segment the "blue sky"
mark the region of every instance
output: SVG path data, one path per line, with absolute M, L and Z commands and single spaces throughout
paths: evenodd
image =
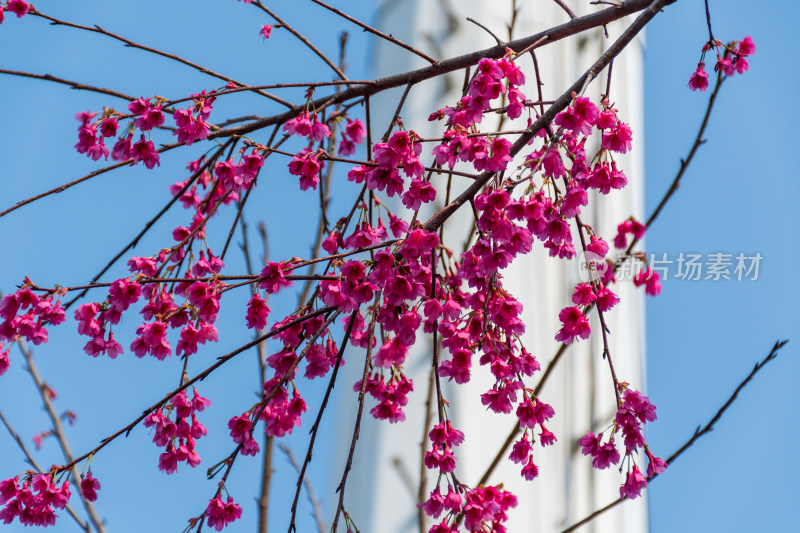
M 744 0 L 711 2 L 715 36 L 725 41 L 752 35 L 758 49 L 749 72 L 726 82 L 701 149 L 679 191 L 647 236 L 647 251 L 659 254 L 762 254 L 758 281 L 691 281 L 666 279 L 661 296 L 648 299 L 648 393 L 659 409 L 659 421 L 650 425 L 648 439 L 656 452 L 667 456 L 717 411 L 733 389 L 776 340 L 796 336 L 799 320 L 793 274 L 800 257 L 791 231 L 800 185 L 791 161 L 793 128 L 800 115 L 795 95 L 800 82 L 785 53 L 800 7 L 791 0 L 775 2 L 769 12 Z M 789 448 L 800 436 L 792 399 L 800 369 L 795 338 L 745 391 L 717 427 L 655 482 L 649 492 L 652 532 L 779 530 L 792 522 L 793 481 L 800 473 Z M 192 146 L 190 154 L 165 153 L 158 172 L 123 168 L 0 219 L 5 244 L 0 269 L 0 290 L 7 292 L 27 274 L 42 285 L 79 283 L 89 279 L 160 208 L 170 184 L 186 177 L 184 166 L 205 148 Z M 52 15 L 117 30 L 136 41 L 163 48 L 252 84 L 274 79 L 311 81 L 320 61 L 304 50 L 286 61 L 290 35 L 277 30 L 266 43 L 256 33 L 267 19 L 233 0 L 211 6 L 185 1 L 171 2 L 170 16 L 155 16 L 162 4 L 148 0 L 124 10 L 104 2 L 83 0 L 66 7 L 55 1 L 40 0 L 36 6 Z M 42 82 L 4 76 L 0 82 L 6 101 L 0 139 L 4 178 L 0 183 L 0 208 L 91 171 L 97 166 L 71 149 L 76 140 L 74 112 L 109 105 L 125 108 L 121 101 Z M 646 62 L 647 212 L 656 205 L 691 145 L 708 96 L 685 87 L 707 36 L 702 1 L 682 0 L 666 9 L 648 28 Z M 4 68 L 56 75 L 133 94 L 173 97 L 223 85 L 182 66 L 124 47 L 102 37 L 8 16 L 0 29 Z M 51 329 L 51 342 L 35 351 L 44 378 L 59 392 L 57 407 L 78 412 L 77 426 L 69 432 L 74 452 L 86 450 L 177 382 L 177 361 L 164 373 L 164 364 L 148 359 L 92 360 L 85 356 L 71 326 Z M 95 462 L 94 472 L 103 484 L 99 506 L 112 531 L 131 531 L 162 522 L 179 531 L 183 518 L 198 514 L 214 490 L 201 468 L 166 477 L 155 469 L 159 451 L 141 427 L 126 441 L 111 444 Z M 305 256 L 308 244 L 290 236 L 309 233 L 315 223 L 314 200 L 287 186 L 277 195 L 263 177 L 288 181 L 279 164 L 265 169 L 248 223 L 267 219 L 273 257 Z M 209 427 L 224 427 L 232 412 L 254 402 L 257 387 L 255 355 L 238 357 L 198 387 L 215 401 L 202 420 Z M 26 440 L 49 425 L 15 351 L 12 369 L 1 379 L 0 408 Z M 340 26 L 335 18 L 303 4 L 280 7 L 280 14 L 306 30 L 324 50 L 335 51 Z M 348 72 L 352 78 L 368 78 L 367 37 L 350 27 Z M 235 499 L 249 503 L 256 489 L 248 472 L 259 459 L 244 458 L 228 482 Z M 175 225 L 186 223 L 186 214 L 177 210 L 157 225 L 136 251 L 144 256 L 157 249 Z M 264 101 L 243 95 L 218 105 L 213 116 L 274 112 Z M 0 479 L 15 474 L 23 464 L 12 441 L 0 431 Z M 227 332 L 214 354 L 234 349 L 248 334 L 237 316 L 219 326 Z M 197 443 L 206 465 L 228 453 L 229 442 L 208 438 Z M 365 2 L 336 2 L 337 6 L 368 21 L 373 8 Z M 54 442 L 48 440 L 38 457 L 45 466 L 60 461 Z M 278 484 L 293 484 L 292 472 L 277 451 Z M 319 480 L 325 471 L 324 456 L 316 456 L 310 471 Z M 335 191 L 334 208 L 345 203 L 348 190 L 345 185 Z M 298 456 L 305 440 L 303 432 L 288 440 Z M 274 491 L 274 505 L 287 505 L 287 491 Z M 250 505 L 241 528 L 254 524 L 256 510 Z M 228 262 L 233 271 L 242 269 L 235 247 Z M 223 239 L 228 230 L 222 223 L 212 238 Z M 62 517 L 58 531 L 69 531 L 73 524 Z M 298 99 L 300 91 L 286 91 L 287 99 Z M 274 302 L 276 314 L 290 302 Z M 274 524 L 285 528 L 285 516 Z

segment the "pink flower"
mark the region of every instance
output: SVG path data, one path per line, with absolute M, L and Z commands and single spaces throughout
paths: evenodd
M 265 328 L 270 310 L 265 301 L 257 294 L 255 294 L 248 303 L 248 307 L 246 315 L 247 326 L 248 328 L 260 330 Z
M 92 476 L 91 469 L 87 474 L 80 482 L 80 489 L 85 500 L 92 502 L 96 501 L 98 497 L 97 490 L 101 488 L 100 482 Z
M 325 251 L 332 255 L 337 252 L 341 242 L 341 234 L 335 230 L 332 230 L 323 242 L 322 247 Z
M 648 267 L 640 271 L 633 279 L 634 284 L 638 287 L 645 284 L 645 293 L 651 296 L 657 296 L 661 291 L 662 287 L 660 281 L 660 277 L 658 273 L 652 270 Z
M 235 443 L 243 443 L 250 438 L 251 420 L 250 422 L 249 413 L 245 413 L 241 415 L 231 418 L 228 424 L 230 431 L 230 435 Z
M 632 470 L 628 473 L 626 481 L 620 488 L 620 497 L 623 498 L 636 499 L 640 494 L 642 489 L 647 486 L 647 480 L 643 474 L 639 471 L 638 466 L 634 465 Z
M 756 50 L 755 44 L 750 36 L 746 36 L 739 44 L 739 54 L 742 56 L 748 56 L 754 54 Z
M 422 507 L 427 515 L 436 518 L 440 515 L 444 508 L 444 499 L 438 486 L 431 493 L 428 500 L 422 504 L 418 504 L 418 507 Z
M 602 140 L 602 148 L 624 154 L 628 152 L 632 146 L 632 131 L 628 125 L 620 121 L 618 121 L 615 128 L 613 128 L 603 133 Z
M 588 320 L 578 307 L 568 307 L 563 309 L 559 314 L 559 318 L 562 323 L 562 327 L 555 337 L 557 341 L 569 344 L 579 337 L 583 339 L 587 339 L 591 331 Z
M 112 150 L 111 156 L 113 160 L 122 161 L 126 160 L 132 157 L 132 136 L 130 134 L 119 139 L 115 144 Z
M 0 504 L 4 504 L 17 496 L 18 492 L 17 485 L 18 481 L 18 477 L 14 477 L 0 481 Z
M 542 431 L 539 436 L 540 438 L 540 443 L 543 447 L 553 445 L 557 440 L 556 435 L 550 431 L 541 424 Z
M 229 496 L 225 504 L 218 496 L 210 501 L 205 514 L 209 527 L 213 527 L 218 531 L 220 531 L 229 524 L 240 518 L 242 513 L 242 509 L 239 505 L 234 503 L 232 498 Z
M 0 343 L 0 376 L 6 373 L 10 365 L 9 358 L 8 359 L 9 350 L 2 351 L 3 343 Z
M 299 176 L 300 189 L 304 191 L 310 188 L 316 191 L 319 180 L 319 174 L 323 166 L 323 162 L 318 159 L 316 155 L 305 149 L 295 155 L 288 166 L 289 173 L 293 175 Z
M 363 123 L 360 119 L 356 119 L 352 120 L 348 119 L 347 124 L 345 128 L 345 134 L 349 137 L 351 141 L 357 144 L 361 143 L 365 139 L 366 135 L 366 129 Z
M 647 469 L 647 476 L 650 478 L 665 471 L 668 466 L 668 464 L 662 459 L 653 455 L 648 448 L 644 448 L 649 461 Z
M 576 286 L 572 298 L 573 304 L 586 306 L 594 302 L 596 298 L 592 285 L 588 283 L 581 283 Z
M 601 312 L 605 312 L 611 309 L 619 302 L 619 298 L 609 289 L 605 285 L 601 283 L 598 288 L 595 294 L 598 308 Z
M 283 270 L 285 265 L 281 263 L 270 262 L 261 272 L 262 279 L 259 284 L 259 288 L 263 288 L 270 294 L 278 292 L 281 288 L 290 286 L 292 282 L 286 280 Z
M 305 137 L 310 136 L 312 129 L 311 121 L 307 112 L 302 113 L 304 114 L 299 115 L 293 119 L 289 120 L 285 123 L 283 128 L 287 133 Z
M 528 437 L 527 431 L 525 432 L 520 440 L 514 443 L 509 459 L 513 462 L 521 464 L 527 461 L 532 450 L 532 446 Z
M 100 124 L 100 132 L 103 137 L 112 137 L 116 136 L 118 127 L 118 122 L 114 117 L 110 117 L 103 120 Z
M 140 285 L 127 279 L 119 279 L 111 284 L 109 291 L 109 303 L 111 307 L 121 312 L 127 310 L 129 306 L 138 301 L 142 293 Z
M 593 467 L 599 469 L 605 469 L 609 467 L 613 464 L 616 465 L 620 459 L 620 455 L 614 444 L 613 438 L 599 447 L 594 455 L 592 463 Z
M 403 194 L 402 199 L 403 204 L 412 211 L 416 211 L 420 208 L 422 203 L 428 203 L 433 201 L 436 196 L 436 190 L 430 182 L 424 182 L 415 176 L 411 181 L 408 190 Z
M 145 100 L 142 96 L 128 104 L 128 108 L 131 113 L 135 115 L 140 115 L 144 113 L 149 110 L 150 106 L 149 100 Z
M 268 39 L 270 36 L 272 28 L 272 25 L 262 25 L 261 29 L 259 32 L 260 35 L 262 35 L 263 39 Z
M 706 90 L 708 86 L 708 76 L 705 70 L 705 62 L 700 62 L 696 70 L 692 75 L 689 80 L 688 85 L 693 91 L 699 90 L 702 92 Z
M 532 457 L 530 457 L 526 465 L 522 468 L 521 474 L 526 480 L 531 481 L 537 477 L 539 473 L 538 468 L 533 462 Z
M 31 7 L 29 3 L 24 0 L 9 0 L 7 4 L 6 9 L 16 14 L 18 18 L 25 16 L 29 11 L 30 7 Z
M 134 126 L 142 131 L 148 131 L 160 126 L 164 123 L 164 118 L 161 106 L 159 105 L 155 107 L 145 109 L 140 117 L 134 122 Z
M 152 141 L 146 141 L 144 135 L 140 135 L 140 140 L 132 145 L 130 156 L 133 160 L 133 164 L 138 164 L 140 161 L 144 162 L 146 168 L 151 169 L 155 166 L 160 166 L 160 161 L 158 152 L 156 151 Z

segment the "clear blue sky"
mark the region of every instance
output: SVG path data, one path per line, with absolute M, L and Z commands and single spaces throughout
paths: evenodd
M 792 0 L 774 2 L 769 11 L 745 0 L 711 2 L 715 35 L 725 41 L 752 35 L 758 49 L 747 74 L 726 82 L 702 148 L 676 196 L 647 237 L 647 250 L 660 254 L 760 253 L 763 257 L 758 281 L 665 281 L 662 295 L 648 300 L 648 392 L 660 415 L 647 434 L 654 451 L 666 456 L 712 416 L 734 388 L 778 338 L 797 337 L 799 321 L 793 272 L 800 259 L 791 231 L 800 185 L 791 160 L 793 129 L 800 115 L 795 95 L 800 80 L 786 53 L 800 9 Z M 713 432 L 682 457 L 649 491 L 652 532 L 781 530 L 793 523 L 794 481 L 800 471 L 789 447 L 800 438 L 799 421 L 792 399 L 800 369 L 795 338 L 742 395 Z M 41 284 L 85 282 L 160 208 L 170 184 L 185 177 L 184 164 L 205 149 L 192 146 L 191 154 L 166 153 L 157 172 L 125 168 L 0 219 L 4 243 L 0 272 L 0 290 L 7 292 L 27 274 Z M 279 30 L 265 43 L 257 34 L 261 24 L 271 22 L 243 4 L 229 0 L 208 5 L 176 0 L 164 16 L 161 3 L 148 0 L 122 10 L 106 2 L 84 0 L 70 4 L 40 0 L 36 7 L 54 15 L 119 31 L 131 39 L 174 52 L 251 84 L 274 79 L 311 81 L 319 61 L 305 51 L 287 60 L 291 37 Z M 3 76 L 0 81 L 5 101 L 0 139 L 4 178 L 0 183 L 1 208 L 93 170 L 97 166 L 71 149 L 76 140 L 74 112 L 109 105 L 124 109 L 124 102 L 52 84 Z M 222 85 L 187 68 L 124 47 L 106 39 L 7 15 L 0 32 L 4 68 L 52 74 L 137 95 L 174 97 Z M 648 26 L 646 64 L 647 211 L 653 209 L 671 180 L 697 129 L 708 96 L 685 88 L 707 34 L 701 0 L 679 0 Z M 78 412 L 77 427 L 69 432 L 73 450 L 81 453 L 155 400 L 155 393 L 177 384 L 177 361 L 167 363 L 174 372 L 163 372 L 165 363 L 130 358 L 90 360 L 69 324 L 51 330 L 51 343 L 36 349 L 40 370 L 59 395 L 57 407 Z M 171 531 L 181 530 L 183 518 L 199 514 L 213 491 L 213 483 L 205 481 L 204 467 L 167 478 L 155 469 L 159 451 L 141 427 L 127 440 L 110 445 L 96 460 L 94 470 L 103 484 L 98 507 L 113 532 L 135 531 L 158 524 Z M 307 254 L 307 244 L 290 236 L 309 233 L 315 221 L 313 200 L 290 187 L 270 196 L 271 180 L 289 180 L 278 163 L 264 171 L 249 223 L 264 218 L 269 223 L 273 258 Z M 257 388 L 255 355 L 234 360 L 198 387 L 215 402 L 202 419 L 208 427 L 224 428 L 232 412 L 254 401 Z M 14 351 L 12 369 L 0 381 L 0 408 L 26 439 L 50 426 L 20 365 L 21 356 Z M 281 16 L 305 29 L 325 50 L 335 51 L 340 24 L 306 2 L 279 7 Z M 260 460 L 244 457 L 228 482 L 236 499 L 249 504 L 239 530 L 250 530 L 255 522 L 253 470 Z M 367 37 L 350 27 L 349 72 L 351 78 L 368 78 Z M 215 354 L 234 348 L 247 336 L 240 317 L 228 317 L 219 328 L 229 332 L 194 368 L 204 368 Z M 160 247 L 173 226 L 186 223 L 185 213 L 177 211 L 158 224 L 136 250 L 144 255 Z M 261 101 L 244 96 L 219 105 L 212 117 L 275 111 Z M 23 463 L 12 441 L 0 430 L 0 479 L 16 474 Z M 294 477 L 278 451 L 275 506 L 287 506 Z M 207 438 L 197 444 L 206 466 L 229 452 L 229 441 Z M 366 2 L 347 1 L 335 5 L 368 21 L 373 8 Z M 47 441 L 38 456 L 44 466 L 59 461 L 54 441 Z M 312 463 L 311 474 L 320 480 L 327 468 L 320 453 Z M 303 432 L 287 441 L 300 457 L 305 441 Z M 241 270 L 237 248 L 229 261 L 233 271 Z M 62 516 L 57 530 L 70 532 L 74 526 Z M 334 201 L 346 201 L 347 189 L 337 189 Z M 287 518 L 280 516 L 274 526 L 284 529 Z M 288 301 L 273 303 L 277 314 Z M 228 231 L 219 225 L 217 241 Z

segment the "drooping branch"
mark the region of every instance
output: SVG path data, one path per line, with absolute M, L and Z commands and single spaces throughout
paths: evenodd
M 48 74 L 38 74 L 14 70 L 0 69 L 0 73 L 21 77 L 44 80 L 66 85 L 73 89 L 94 92 L 111 96 L 129 101 L 135 100 L 137 98 L 114 90 L 97 87 L 61 78 Z
M 649 229 L 661 211 L 677 190 L 682 177 L 692 160 L 698 148 L 706 141 L 702 138 L 709 120 L 712 109 L 723 80 L 718 77 L 718 81 L 712 93 L 699 131 L 687 157 L 681 160 L 681 164 L 678 173 L 657 207 L 648 218 L 646 224 Z M 486 483 L 502 458 L 510 448 L 520 431 L 520 426 L 518 421 L 511 430 L 496 454 L 480 479 L 480 483 Z M 534 395 L 539 395 L 555 369 L 568 349 L 570 345 L 561 343 L 544 370 L 534 391 Z M 631 255 L 633 247 L 640 241 L 634 237 L 626 252 L 619 257 L 613 267 L 615 272 Z M 591 304 L 584 310 L 584 314 L 589 313 L 595 304 Z

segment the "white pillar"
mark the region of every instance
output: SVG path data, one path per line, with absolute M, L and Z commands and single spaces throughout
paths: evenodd
M 615 411 L 614 393 L 607 363 L 602 358 L 602 340 L 596 312 L 590 316 L 593 336 L 570 347 L 540 396 L 557 411 L 548 428 L 558 436 L 557 445 L 533 451 L 541 476 L 530 483 L 520 477 L 520 466 L 504 459 L 488 483 L 501 483 L 519 497 L 519 505 L 509 513 L 508 531 L 557 532 L 618 497 L 624 477 L 615 468 L 598 472 L 591 467 L 591 458 L 581 455 L 577 440 L 590 429 L 596 433 L 608 425 Z M 405 372 L 415 383 L 403 423 L 391 425 L 374 419 L 365 411 L 355 464 L 347 485 L 346 506 L 362 532 L 403 533 L 418 531 L 415 503 L 419 476 L 424 403 L 430 365 L 431 339 L 420 332 L 415 350 L 406 361 Z M 465 17 L 479 21 L 506 41 L 512 1 L 458 0 L 401 0 L 386 2 L 377 22 L 384 31 L 438 58 L 447 58 L 495 45 L 494 39 Z M 613 63 L 611 99 L 634 131 L 634 150 L 617 160 L 630 180 L 627 187 L 601 198 L 590 196 L 590 206 L 581 217 L 611 243 L 619 223 L 632 214 L 643 220 L 643 40 L 634 41 Z M 559 345 L 553 338 L 560 327 L 558 312 L 570 304 L 571 288 L 579 282 L 577 262 L 552 259 L 538 241 L 530 254 L 518 258 L 503 274 L 505 287 L 524 305 L 525 345 L 545 369 Z M 466 385 L 447 384 L 445 392 L 454 426 L 463 431 L 467 440 L 458 450 L 457 476 L 463 483 L 475 484 L 514 425 L 516 418 L 489 413 L 480 403 L 480 395 L 492 386 L 488 369 L 479 367 L 475 356 L 471 382 Z M 643 295 L 628 280 L 612 287 L 622 302 L 607 314 L 611 352 L 619 379 L 644 391 L 645 359 Z M 626 18 L 608 26 L 610 38 L 606 39 L 601 28 L 537 49 L 545 101 L 554 99 L 574 82 L 631 21 Z M 463 82 L 463 71 L 413 87 L 402 114 L 404 125 L 424 136 L 441 136 L 441 122 L 427 123 L 431 111 L 457 102 Z M 609 511 L 581 530 L 618 533 L 647 531 L 646 496 Z M 516 2 L 520 10 L 513 38 L 529 35 L 567 21 L 569 16 L 552 0 Z M 422 59 L 378 38 L 374 41 L 375 76 L 389 75 L 426 65 Z M 338 456 L 346 456 L 354 420 L 353 395 L 346 390 L 341 393 Z M 373 100 L 373 131 L 383 134 L 403 89 Z M 472 214 L 466 213 L 446 227 L 446 239 L 463 242 Z M 518 60 L 526 74 L 525 96 L 535 100 L 537 93 L 530 56 Z M 362 369 L 359 355 L 351 355 L 342 389 L 349 388 Z M 586 93 L 596 104 L 605 88 L 605 74 Z M 575 1 L 569 3 L 578 16 L 600 8 Z M 342 470 L 333 469 L 333 482 L 337 483 Z M 486 117 L 481 127 L 491 127 L 493 118 Z M 534 387 L 542 373 L 537 373 L 528 385 Z

